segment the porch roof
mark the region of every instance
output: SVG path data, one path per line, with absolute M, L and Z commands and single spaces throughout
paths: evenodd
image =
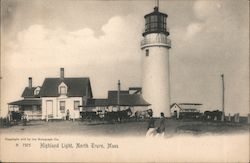
M 41 99 L 25 99 L 21 100 L 8 103 L 8 105 L 12 105 L 25 106 L 42 105 L 40 104 L 42 103 Z

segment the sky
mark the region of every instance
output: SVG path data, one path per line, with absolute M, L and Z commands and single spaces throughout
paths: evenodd
M 124 0 L 110 1 L 64 0 L 1 0 L 1 115 L 6 115 L 8 107 L 7 103 L 21 99 L 22 92 L 28 84 L 28 77 L 33 77 L 33 86 L 41 86 L 45 77 L 59 77 L 59 67 L 65 67 L 65 77 L 90 77 L 94 98 L 107 98 L 107 90 L 113 90 L 117 88 L 117 81 L 121 80 L 121 89 L 127 89 L 131 86 L 141 86 L 141 54 L 140 43 L 144 26 L 144 15 L 152 12 L 155 5 L 155 0 Z M 239 113 L 245 116 L 249 111 L 249 0 L 244 0 L 160 0 L 159 11 L 168 14 L 167 25 L 170 31 L 169 37 L 172 41 L 172 47 L 170 51 L 171 95 L 171 103 L 177 103 L 190 102 L 203 104 L 203 110 L 210 110 L 221 109 L 222 101 L 221 74 L 225 75 L 225 113 L 230 114 Z

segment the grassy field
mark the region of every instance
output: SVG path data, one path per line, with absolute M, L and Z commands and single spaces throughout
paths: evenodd
M 145 136 L 147 131 L 148 121 L 133 122 L 113 123 L 94 122 L 68 121 L 55 121 L 51 122 L 37 121 L 29 121 L 25 127 L 21 122 L 19 125 L 9 127 L 1 128 L 1 133 L 26 134 L 31 134 L 33 133 L 38 134 L 42 134 L 79 135 L 87 135 L 101 136 L 105 135 L 116 136 L 121 136 L 125 135 L 134 136 Z M 171 119 L 167 119 L 165 124 L 166 128 L 165 135 L 169 136 L 177 134 L 192 134 L 196 135 L 209 134 L 223 134 L 245 132 L 249 132 L 249 125 L 240 123 L 229 123 L 213 122 L 191 121 L 175 120 Z

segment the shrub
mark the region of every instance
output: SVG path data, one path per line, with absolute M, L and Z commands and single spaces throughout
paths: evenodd
M 2 116 L 0 119 L 0 126 L 1 128 L 8 127 L 9 127 L 11 123 L 10 122 L 8 118 L 6 117 L 3 118 Z

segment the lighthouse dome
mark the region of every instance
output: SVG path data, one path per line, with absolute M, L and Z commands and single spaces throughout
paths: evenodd
M 166 14 L 162 13 L 158 11 L 158 7 L 155 7 L 153 12 L 144 16 L 145 20 L 145 30 L 143 34 L 142 35 L 144 36 L 151 33 L 162 33 L 167 35 L 168 37 L 169 33 L 167 29 L 167 25 L 166 18 L 169 16 Z

